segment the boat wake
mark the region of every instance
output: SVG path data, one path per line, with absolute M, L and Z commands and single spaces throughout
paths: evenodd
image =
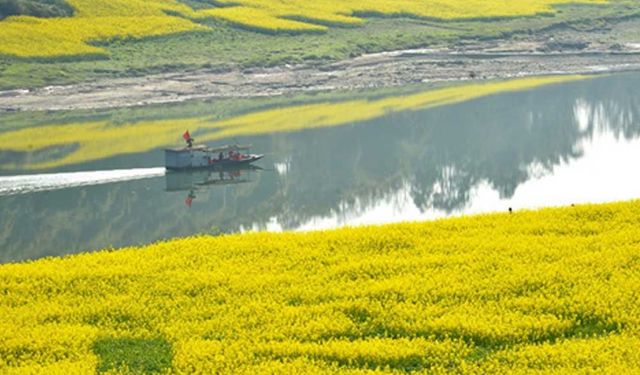
M 8 176 L 0 176 L 0 196 L 4 196 L 63 189 L 74 187 L 98 185 L 116 182 L 129 181 L 164 176 L 165 174 L 165 167 L 149 168 L 99 171 L 78 172 L 32 175 Z

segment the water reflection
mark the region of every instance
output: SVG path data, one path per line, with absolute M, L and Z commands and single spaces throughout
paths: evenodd
M 253 165 L 242 165 L 240 166 L 193 171 L 168 171 L 165 176 L 166 188 L 166 192 L 187 191 L 188 193 L 185 199 L 185 205 L 191 207 L 197 198 L 197 193 L 209 188 L 247 183 L 252 181 L 251 174 L 263 169 Z
M 496 95 L 464 103 L 422 110 L 396 111 L 379 117 L 343 126 L 243 138 L 267 157 L 259 163 L 265 171 L 241 171 L 240 176 L 208 174 L 174 175 L 95 186 L 81 186 L 60 190 L 1 197 L 0 240 L 0 260 L 8 261 L 108 247 L 141 244 L 160 239 L 202 233 L 231 232 L 250 229 L 308 229 L 428 218 L 457 214 L 549 205 L 640 198 L 640 183 L 633 164 L 640 156 L 640 96 L 635 89 L 640 83 L 640 75 L 625 75 L 580 81 L 523 92 Z M 101 170 L 122 167 L 155 167 L 162 161 L 161 149 L 83 163 L 81 170 Z
M 227 118 L 219 119 L 220 112 L 230 111 L 213 102 L 213 110 L 193 114 L 172 107 L 166 114 L 168 118 L 158 118 L 152 109 L 127 114 L 130 118 L 122 118 L 115 113 L 112 117 L 98 116 L 89 116 L 80 121 L 63 121 L 59 124 L 44 123 L 38 126 L 20 126 L 16 129 L 0 132 L 0 169 L 51 169 L 103 159 L 120 155 L 137 154 L 174 144 L 176 136 L 186 129 L 194 130 L 199 141 L 213 141 L 229 137 L 279 133 L 340 126 L 356 122 L 363 122 L 380 117 L 387 113 L 417 110 L 457 103 L 505 91 L 524 90 L 551 84 L 586 79 L 582 76 L 553 76 L 515 79 L 507 81 L 470 84 L 428 90 L 410 94 L 401 94 L 372 97 L 343 98 L 339 101 L 313 100 L 305 104 L 287 103 L 281 108 L 261 108 L 246 114 L 242 107 L 225 114 Z M 227 103 L 227 107 L 235 107 L 234 103 Z M 24 142 L 16 142 L 17 138 Z

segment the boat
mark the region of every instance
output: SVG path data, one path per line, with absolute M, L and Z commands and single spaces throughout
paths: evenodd
M 187 143 L 186 147 L 165 149 L 165 166 L 167 170 L 185 170 L 212 169 L 231 168 L 250 164 L 263 158 L 265 155 L 259 154 L 244 153 L 250 149 L 252 145 L 227 145 L 213 148 L 205 145 L 193 145 L 194 140 L 187 131 L 183 136 Z

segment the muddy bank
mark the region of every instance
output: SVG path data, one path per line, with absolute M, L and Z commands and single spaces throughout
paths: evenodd
M 309 91 L 344 90 L 400 86 L 409 84 L 447 81 L 496 79 L 549 74 L 594 74 L 640 70 L 640 44 L 630 43 L 601 45 L 588 42 L 545 40 L 547 41 L 492 42 L 458 47 L 454 49 L 428 49 L 399 51 L 366 55 L 348 60 L 330 63 L 311 63 L 303 65 L 218 72 L 205 70 L 151 75 L 143 77 L 115 79 L 65 86 L 48 87 L 29 90 L 0 91 L 0 111 L 56 110 L 109 108 L 185 101 L 198 98 L 249 97 L 280 95 Z

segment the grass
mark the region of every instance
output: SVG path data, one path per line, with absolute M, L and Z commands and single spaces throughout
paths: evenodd
M 365 22 L 357 27 L 332 27 L 321 33 L 290 34 L 286 32 L 273 34 L 253 31 L 233 26 L 223 20 L 206 18 L 197 20 L 203 28 L 199 31 L 147 38 L 141 40 L 117 39 L 99 43 L 91 47 L 104 51 L 98 54 L 50 59 L 19 59 L 8 56 L 0 57 L 0 89 L 6 89 L 63 84 L 105 78 L 139 76 L 147 74 L 204 69 L 226 69 L 237 67 L 267 66 L 308 61 L 331 61 L 365 53 L 408 48 L 449 45 L 480 39 L 505 39 L 528 35 L 552 27 L 568 28 L 583 25 L 601 24 L 603 29 L 626 17 L 637 16 L 640 12 L 634 2 L 627 0 L 615 0 L 606 5 L 562 5 L 554 16 L 519 17 L 487 20 L 439 21 L 430 19 L 399 17 L 367 17 Z
M 104 337 L 97 340 L 94 344 L 93 351 L 99 359 L 97 370 L 100 373 L 112 371 L 138 373 L 150 374 L 155 373 L 161 373 L 171 368 L 172 356 L 172 349 L 170 344 L 165 340 L 161 338 L 152 338 L 148 339 L 123 337 L 119 338 Z
M 456 218 L 427 223 L 411 223 L 298 234 L 251 234 L 180 239 L 142 247 L 0 266 L 0 372 L 86 373 L 91 371 L 195 373 L 426 373 L 562 373 L 571 372 L 630 373 L 639 371 L 640 317 L 636 296 L 640 293 L 640 258 L 636 247 L 640 240 L 640 201 Z

